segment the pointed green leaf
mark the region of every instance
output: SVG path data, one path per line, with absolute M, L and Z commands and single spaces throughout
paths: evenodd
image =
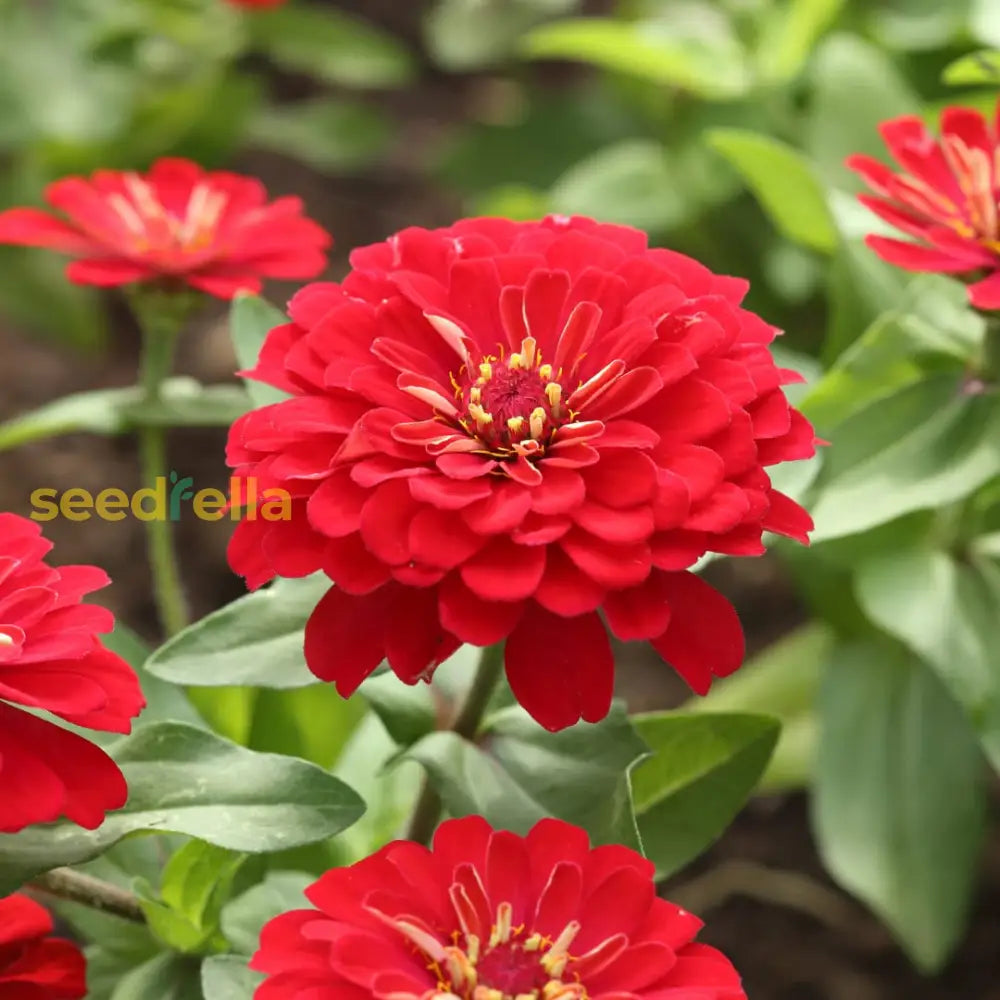
M 201 988 L 204 1000 L 251 1000 L 258 986 L 263 982 L 265 977 L 249 968 L 246 959 L 235 956 L 226 955 L 207 958 L 203 963 L 201 969 Z
M 635 715 L 632 720 L 640 736 L 654 752 L 631 776 L 634 806 L 644 850 L 663 877 L 670 875 L 706 849 L 723 832 L 752 793 L 769 761 L 781 730 L 777 720 L 766 716 L 743 714 L 710 715 L 666 712 Z
M 256 686 L 281 689 L 309 686 L 316 683 L 316 677 L 307 669 L 304 658 L 304 627 L 315 606 L 332 584 L 322 573 L 307 578 L 280 580 L 261 590 L 240 598 L 185 629 L 156 651 L 145 665 L 150 674 L 172 683 L 193 686 Z
M 980 752 L 966 719 L 932 671 L 895 643 L 870 641 L 841 645 L 830 659 L 820 700 L 821 734 L 814 803 L 814 825 L 827 870 L 845 887 L 873 908 L 891 927 L 916 963 L 927 973 L 940 969 L 962 936 L 975 883 L 975 872 L 985 828 L 985 793 Z
M 260 352 L 268 333 L 274 328 L 289 323 L 288 317 L 262 297 L 241 292 L 234 298 L 229 317 L 231 339 L 241 371 L 256 368 Z M 287 399 L 288 394 L 267 384 L 247 379 L 244 384 L 254 406 L 261 407 Z
M 17 834 L 0 836 L 0 891 L 12 889 L 43 870 L 90 860 L 131 833 L 142 831 L 182 833 L 234 851 L 259 853 L 283 850 L 328 839 L 360 818 L 365 804 L 347 785 L 308 762 L 280 756 L 252 752 L 204 731 L 172 722 L 145 726 L 110 749 L 129 783 L 130 799 L 123 809 L 109 815 L 101 827 L 91 832 L 65 822 L 30 829 Z

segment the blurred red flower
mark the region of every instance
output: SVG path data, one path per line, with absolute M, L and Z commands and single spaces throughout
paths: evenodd
M 45 908 L 25 896 L 15 895 L 0 899 L 0 1000 L 77 1000 L 87 994 L 85 959 L 80 950 L 71 942 L 49 937 L 54 923 Z
M 306 892 L 315 909 L 287 912 L 266 925 L 251 966 L 271 976 L 257 989 L 255 1000 L 293 1000 L 300 997 L 337 997 L 346 1000 L 514 1000 L 746 1000 L 738 974 L 727 958 L 714 948 L 693 942 L 703 922 L 655 894 L 653 865 L 631 850 L 617 845 L 590 848 L 585 831 L 557 820 L 542 820 L 524 837 L 493 829 L 478 815 L 441 824 L 430 848 L 400 840 L 350 867 L 329 871 Z
M 177 159 L 161 159 L 147 175 L 106 170 L 96 172 L 90 179 L 69 176 L 48 186 L 46 200 L 66 217 L 62 219 L 35 208 L 16 208 L 0 213 L 0 243 L 46 247 L 78 258 L 67 267 L 67 277 L 79 284 L 113 286 L 156 280 L 171 280 L 228 300 L 239 291 L 258 292 L 264 278 L 297 280 L 314 277 L 324 269 L 331 238 L 320 226 L 302 215 L 301 199 L 286 196 L 268 204 L 266 190 L 258 180 L 224 172 L 207 172 L 193 162 Z
M 63 816 L 84 827 L 97 828 L 106 811 L 124 806 L 128 790 L 119 768 L 102 750 L 74 733 L 22 709 L 43 710 L 76 725 L 93 730 L 127 733 L 144 704 L 137 677 L 125 661 L 102 645 L 96 635 L 113 629 L 113 616 L 104 608 L 81 603 L 83 596 L 108 584 L 104 571 L 88 566 L 49 567 L 43 558 L 53 546 L 41 537 L 38 524 L 5 512 L 0 515 L 0 833 L 13 833 L 30 824 L 51 821 Z
M 861 155 L 850 156 L 846 164 L 860 175 L 878 196 L 861 195 L 859 200 L 884 221 L 916 239 L 916 243 L 872 234 L 865 241 L 883 260 L 907 270 L 958 274 L 974 280 L 968 289 L 972 305 L 985 310 L 1000 309 L 1000 214 L 997 207 L 1000 188 L 1000 123 L 987 121 L 982 114 L 971 108 L 949 107 L 941 114 L 941 140 L 935 139 L 918 116 L 905 116 L 882 123 L 880 130 L 889 150 L 903 170 L 899 174 L 872 157 Z
M 605 717 L 612 697 L 613 658 L 604 623 L 622 640 L 649 640 L 699 694 L 741 664 L 744 650 L 741 627 L 730 603 L 687 569 L 706 552 L 760 555 L 764 529 L 806 540 L 812 521 L 798 505 L 772 488 L 764 466 L 814 454 L 813 428 L 788 403 L 780 386 L 800 378 L 776 366 L 767 347 L 778 331 L 739 306 L 747 282 L 716 276 L 695 261 L 664 249 L 648 250 L 643 232 L 581 219 L 551 218 L 536 224 L 477 218 L 434 232 L 412 229 L 352 255 L 353 270 L 343 283 L 306 286 L 290 303 L 292 323 L 271 331 L 252 376 L 292 393 L 294 398 L 248 414 L 232 427 L 228 455 L 237 473 L 289 491 L 294 499 L 290 521 L 243 520 L 230 547 L 231 564 L 255 588 L 276 575 L 294 577 L 324 570 L 336 585 L 317 606 L 306 631 L 306 657 L 312 671 L 348 696 L 384 658 L 405 682 L 424 679 L 463 642 L 484 646 L 506 639 L 505 668 L 517 700 L 550 730 Z

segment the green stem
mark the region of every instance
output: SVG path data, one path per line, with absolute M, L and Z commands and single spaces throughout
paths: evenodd
M 155 404 L 161 399 L 163 383 L 171 375 L 177 334 L 183 321 L 183 310 L 169 308 L 169 300 L 157 294 L 147 299 L 137 297 L 133 299 L 133 306 L 142 331 L 143 341 L 141 368 L 141 381 L 145 404 Z M 175 634 L 188 624 L 188 612 L 178 565 L 171 522 L 164 511 L 164 517 L 146 521 L 147 545 L 155 601 L 161 624 L 167 636 Z M 168 478 L 166 427 L 145 425 L 138 432 L 142 486 L 155 488 L 159 479 Z
M 502 675 L 503 661 L 503 648 L 502 643 L 483 648 L 472 684 L 449 729 L 453 733 L 470 741 L 474 739 L 479 728 L 490 700 Z M 405 834 L 405 838 L 419 843 L 428 843 L 440 819 L 443 803 L 426 777 Z
M 146 918 L 136 897 L 127 890 L 68 868 L 63 867 L 44 873 L 30 882 L 28 887 L 39 893 L 74 902 L 137 923 L 145 923 Z

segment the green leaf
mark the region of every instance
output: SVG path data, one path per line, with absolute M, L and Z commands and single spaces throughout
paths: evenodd
M 110 995 L 110 1000 L 201 1000 L 200 979 L 200 962 L 195 958 L 165 952 L 122 976 Z
M 235 952 L 250 957 L 259 947 L 260 932 L 264 925 L 279 914 L 305 908 L 308 904 L 304 892 L 315 880 L 314 876 L 298 872 L 277 871 L 269 873 L 263 881 L 223 907 L 221 922 L 223 933 Z
M 806 153 L 818 167 L 824 180 L 851 191 L 859 190 L 861 185 L 857 177 L 844 166 L 844 159 L 851 153 L 865 153 L 882 159 L 887 154 L 877 126 L 886 119 L 909 113 L 919 113 L 921 101 L 888 52 L 854 34 L 838 33 L 825 39 L 813 56 L 811 67 L 813 90 L 809 117 L 805 124 L 803 140 Z
M 343 698 L 332 684 L 314 684 L 307 687 L 285 690 L 258 688 L 253 690 L 253 704 L 250 728 L 246 743 L 251 749 L 303 758 L 326 768 L 332 767 L 365 712 L 363 700 Z
M 814 708 L 817 698 L 821 674 L 820 669 L 833 644 L 834 634 L 823 622 L 812 622 L 796 629 L 752 657 L 733 675 L 716 681 L 706 696 L 692 698 L 683 707 L 686 712 L 701 714 L 736 713 L 757 713 L 777 718 L 782 725 L 776 748 L 757 789 L 768 792 L 803 787 L 811 776 L 815 750 L 815 729 Z
M 251 142 L 258 147 L 290 156 L 322 172 L 335 173 L 356 171 L 378 159 L 386 149 L 393 132 L 392 124 L 380 111 L 358 102 L 323 97 L 288 105 L 277 105 L 262 108 L 252 121 L 249 129 Z
M 252 370 L 256 366 L 261 349 L 268 333 L 274 328 L 288 323 L 288 316 L 259 296 L 239 292 L 234 298 L 229 317 L 231 337 L 238 364 L 242 370 Z M 254 406 L 261 407 L 287 399 L 288 394 L 269 385 L 247 378 L 244 384 Z
M 148 672 L 166 681 L 192 686 L 256 686 L 279 689 L 302 687 L 316 684 L 316 677 L 308 671 L 304 658 L 304 627 L 315 606 L 332 584 L 323 574 L 317 574 L 308 578 L 280 580 L 261 590 L 240 598 L 185 629 L 156 651 L 146 664 Z
M 949 64 L 943 74 L 944 82 L 954 86 L 987 84 L 995 86 L 1000 84 L 1000 50 L 982 50 L 962 57 Z
M 995 564 L 983 559 L 962 563 L 946 552 L 927 549 L 903 549 L 885 553 L 860 563 L 856 578 L 856 595 L 864 611 L 880 628 L 898 639 L 927 661 L 971 720 L 994 767 L 1000 770 L 1000 652 L 996 643 L 997 623 L 1000 619 L 1000 572 Z
M 159 898 L 155 896 L 150 885 L 144 880 L 137 880 L 140 901 L 154 935 L 174 950 L 191 953 L 225 950 L 225 941 L 219 937 L 219 919 L 223 905 L 230 896 L 235 879 L 248 860 L 247 855 L 226 850 L 198 840 L 192 840 L 175 852 L 163 870 Z
M 983 320 L 968 308 L 964 289 L 954 281 L 929 275 L 915 279 L 897 297 L 897 304 L 877 319 L 837 359 L 801 402 L 801 407 L 823 434 L 874 400 L 921 379 L 931 369 L 952 367 L 958 374 L 976 358 L 983 336 Z
M 147 831 L 182 833 L 234 851 L 261 853 L 288 849 L 329 838 L 358 819 L 365 806 L 347 785 L 306 761 L 249 751 L 201 730 L 171 722 L 144 727 L 111 748 L 129 784 L 130 796 L 125 808 L 108 816 L 101 828 L 90 832 L 65 821 L 0 838 L 0 891 L 15 888 L 43 870 L 90 860 L 132 832 Z
M 724 831 L 751 794 L 766 767 L 777 742 L 780 726 L 777 720 L 764 716 L 744 714 L 709 715 L 666 712 L 637 715 L 632 718 L 639 734 L 654 754 L 633 772 L 631 781 L 635 812 L 645 853 L 656 865 L 661 876 L 670 875 L 706 849 Z
M 891 927 L 918 966 L 928 974 L 941 968 L 962 935 L 975 882 L 975 869 L 984 832 L 985 808 L 981 756 L 966 719 L 934 674 L 899 646 L 887 641 L 840 645 L 829 663 L 820 701 L 822 727 L 814 803 L 814 823 L 823 860 L 836 879 L 871 907 Z
M 765 9 L 757 49 L 758 72 L 764 82 L 781 83 L 794 79 L 805 64 L 817 40 L 833 21 L 844 6 L 846 0 L 791 0 L 791 2 Z
M 503 3 L 484 3 L 480 0 L 438 0 L 426 16 L 424 23 L 424 33 L 428 50 L 438 65 L 449 71 L 461 72 L 491 65 L 508 56 L 522 35 L 549 15 L 570 12 L 576 5 L 578 0 L 507 0 Z
M 545 25 L 534 30 L 523 39 L 520 50 L 526 58 L 575 60 L 656 83 L 681 88 L 704 98 L 722 100 L 742 96 L 749 87 L 751 80 L 745 52 L 733 36 L 717 35 L 710 40 L 697 37 L 681 38 L 673 27 L 655 22 L 627 22 L 596 18 L 578 18 Z
M 201 990 L 205 1000 L 250 1000 L 257 988 L 264 980 L 264 975 L 249 969 L 246 959 L 235 956 L 226 955 L 207 958 L 203 963 L 201 969 Z
M 480 814 L 494 825 L 524 833 L 540 819 L 552 815 L 585 828 L 595 843 L 622 843 L 639 847 L 628 786 L 628 772 L 648 751 L 630 724 L 623 707 L 616 703 L 608 717 L 598 725 L 579 724 L 554 734 L 546 732 L 519 707 L 501 710 L 486 721 L 481 744 L 473 744 L 450 732 L 436 732 L 425 737 L 407 751 L 405 757 L 421 762 L 452 816 Z
M 567 215 L 580 214 L 596 216 L 611 222 L 658 230 L 671 228 L 683 220 L 690 206 L 668 161 L 665 149 L 656 142 L 632 139 L 605 148 L 580 161 L 559 180 L 550 193 L 551 211 Z
M 276 10 L 255 13 L 251 26 L 255 45 L 266 53 L 280 68 L 317 77 L 333 84 L 350 88 L 392 88 L 404 86 L 412 80 L 415 68 L 413 58 L 401 42 L 364 21 L 332 9 L 293 4 Z
M 836 248 L 839 238 L 823 187 L 817 179 L 810 164 L 793 148 L 768 136 L 736 129 L 718 129 L 710 132 L 707 137 L 709 144 L 724 156 L 742 175 L 778 229 L 791 240 L 821 252 L 830 253 Z
M 911 512 L 943 506 L 972 494 L 977 488 L 1000 473 L 1000 400 L 994 395 L 969 395 L 962 392 L 961 377 L 947 373 L 928 376 L 871 403 L 828 432 L 832 444 L 823 466 L 812 511 L 816 527 L 812 537 L 817 542 L 860 532 Z
M 249 408 L 248 396 L 235 386 L 203 386 L 189 378 L 181 376 L 167 380 L 163 388 L 163 400 L 152 408 L 142 401 L 142 390 L 137 387 L 97 390 L 73 394 L 0 424 L 0 451 L 50 437 L 79 432 L 113 435 L 125 433 L 139 425 L 174 426 L 228 426 Z
M 351 736 L 334 770 L 335 776 L 357 791 L 365 801 L 366 811 L 360 820 L 344 831 L 330 844 L 330 865 L 349 865 L 373 853 L 390 840 L 399 835 L 412 811 L 420 790 L 421 769 L 416 761 L 398 760 L 398 748 L 375 713 L 367 713 Z

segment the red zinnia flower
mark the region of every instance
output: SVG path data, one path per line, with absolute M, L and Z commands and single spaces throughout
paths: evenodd
M 330 870 L 306 892 L 315 909 L 282 914 L 265 926 L 251 967 L 271 975 L 254 995 L 257 1000 L 333 997 L 345 1000 L 745 1000 L 739 976 L 727 958 L 712 947 L 693 943 L 702 921 L 655 895 L 654 866 L 630 849 L 615 845 L 590 848 L 585 831 L 557 820 L 541 820 L 526 837 L 492 830 L 484 819 L 474 816 L 442 823 L 430 849 L 408 841 L 395 842 L 349 868 Z
M 49 937 L 54 925 L 51 917 L 43 907 L 25 896 L 13 895 L 0 900 L 0 1000 L 77 1000 L 87 994 L 85 959 L 80 950 L 71 942 Z
M 10 513 L 0 514 L 0 832 L 13 833 L 29 825 L 63 817 L 90 829 L 100 825 L 106 811 L 123 806 L 128 792 L 120 770 L 104 752 L 81 737 L 14 705 L 48 712 L 78 726 L 95 730 L 126 733 L 144 705 L 137 677 L 124 660 L 101 645 L 96 635 L 113 629 L 113 616 L 104 608 L 81 603 L 82 597 L 110 582 L 102 570 L 88 566 L 49 567 L 43 559 L 52 546 L 40 536 L 39 525 Z
M 663 249 L 649 250 L 642 232 L 583 219 L 550 218 L 538 224 L 479 218 L 434 232 L 412 229 L 352 255 L 353 272 L 342 283 L 307 286 L 291 302 L 292 323 L 271 331 L 252 375 L 292 393 L 294 398 L 248 414 L 233 426 L 228 454 L 239 475 L 258 477 L 260 489 L 282 487 L 294 497 L 290 521 L 243 520 L 230 547 L 231 563 L 255 588 L 275 575 L 298 577 L 323 569 L 336 585 L 315 609 L 306 632 L 306 657 L 312 671 L 348 696 L 384 658 L 407 683 L 426 677 L 463 642 L 486 646 L 506 638 L 506 672 L 517 699 L 549 730 L 605 717 L 612 697 L 613 657 L 598 610 L 619 639 L 649 640 L 699 694 L 742 663 L 744 637 L 729 602 L 687 569 L 705 553 L 761 554 L 764 529 L 805 540 L 812 521 L 798 505 L 772 489 L 764 466 L 814 454 L 813 428 L 788 403 L 780 386 L 799 377 L 776 367 L 767 347 L 778 331 L 739 306 L 747 282 L 717 276 L 691 259 Z
M 972 305 L 985 310 L 1000 309 L 1000 135 L 1000 120 L 988 123 L 981 113 L 969 108 L 950 107 L 941 114 L 941 140 L 936 140 L 918 117 L 906 116 L 883 123 L 880 130 L 888 148 L 904 172 L 898 174 L 870 156 L 854 155 L 846 161 L 880 197 L 861 195 L 859 199 L 879 217 L 919 241 L 913 242 L 872 235 L 865 242 L 887 262 L 908 270 L 959 274 L 977 280 L 968 288 Z
M 47 247 L 79 258 L 66 268 L 69 279 L 79 284 L 114 286 L 157 279 L 172 280 L 228 300 L 239 291 L 259 292 L 263 278 L 302 279 L 314 277 L 324 269 L 331 239 L 321 227 L 302 215 L 301 199 L 286 196 L 268 204 L 266 191 L 258 180 L 225 172 L 206 172 L 195 163 L 177 159 L 162 159 L 144 176 L 132 172 L 98 171 L 89 180 L 72 176 L 49 185 L 46 200 L 66 216 L 65 221 L 34 208 L 16 208 L 0 213 L 0 243 Z

